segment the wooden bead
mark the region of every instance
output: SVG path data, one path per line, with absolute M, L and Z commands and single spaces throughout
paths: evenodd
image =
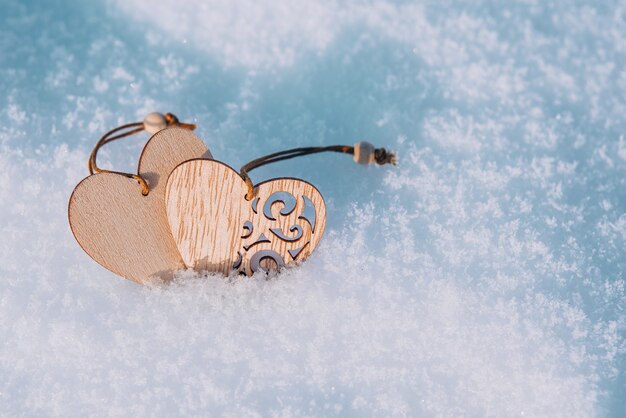
M 362 141 L 354 145 L 354 160 L 356 163 L 365 165 L 373 163 L 375 160 L 375 147 L 369 142 Z
M 144 119 L 143 124 L 145 130 L 151 134 L 154 134 L 167 127 L 167 122 L 165 117 L 163 114 L 156 112 L 152 112 L 147 115 Z

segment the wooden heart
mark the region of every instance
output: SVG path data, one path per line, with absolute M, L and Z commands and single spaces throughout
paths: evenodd
M 112 173 L 98 173 L 85 178 L 75 188 L 70 199 L 68 213 L 71 230 L 82 249 L 102 266 L 121 276 L 139 283 L 146 283 L 157 277 L 163 280 L 171 279 L 174 271 L 185 268 L 172 236 L 166 216 L 164 202 L 166 181 L 172 169 L 185 160 L 201 157 L 212 158 L 207 146 L 191 131 L 177 126 L 159 131 L 146 144 L 139 159 L 138 174 L 145 179 L 151 192 L 144 197 L 136 180 Z
M 326 213 L 325 203 L 321 194 L 313 185 L 299 179 L 285 178 L 271 180 L 255 186 L 255 197 L 250 201 L 246 201 L 247 186 L 236 171 L 221 162 L 202 159 L 197 159 L 182 163 L 172 171 L 166 186 L 166 212 L 173 236 L 185 264 L 199 271 L 220 272 L 227 275 L 234 270 L 250 275 L 256 271 L 275 269 L 305 260 L 317 246 L 325 229 Z

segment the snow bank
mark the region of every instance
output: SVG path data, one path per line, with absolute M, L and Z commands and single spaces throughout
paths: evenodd
M 624 407 L 626 225 L 625 58 L 624 6 L 550 2 L 410 4 L 381 2 L 163 2 L 159 8 L 144 0 L 89 5 L 9 4 L 0 20 L 0 108 L 4 122 L 0 133 L 0 415 L 206 415 L 245 416 L 375 415 L 396 416 L 618 416 Z M 257 180 L 286 174 L 314 182 L 327 199 L 329 219 L 325 239 L 313 259 L 271 281 L 258 278 L 231 281 L 182 273 L 173 285 L 140 288 L 100 268 L 76 245 L 66 222 L 67 201 L 74 185 L 85 175 L 88 151 L 101 132 L 153 110 L 172 111 L 185 120 L 195 120 L 214 155 L 236 167 L 262 154 L 293 146 L 355 142 L 363 138 L 397 150 L 401 159 L 398 169 L 358 167 L 342 156 L 319 156 L 260 169 L 253 174 Z M 137 138 L 103 151 L 102 165 L 131 171 L 141 146 Z

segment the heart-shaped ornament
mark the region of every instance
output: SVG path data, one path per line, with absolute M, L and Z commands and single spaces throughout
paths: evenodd
M 112 173 L 97 173 L 82 180 L 75 188 L 70 199 L 68 211 L 70 227 L 76 239 L 85 252 L 105 268 L 121 276 L 139 283 L 149 283 L 155 276 L 164 281 L 170 279 L 175 271 L 185 267 L 171 233 L 165 211 L 165 192 L 166 180 L 173 169 L 182 162 L 194 158 L 212 158 L 208 148 L 191 130 L 178 127 L 172 127 L 157 132 L 146 144 L 139 159 L 138 174 L 147 182 L 150 192 L 146 197 L 142 195 L 141 189 L 136 180 Z
M 261 183 L 255 187 L 254 199 L 246 200 L 247 186 L 238 173 L 230 167 L 218 161 L 202 159 L 195 159 L 183 163 L 174 169 L 168 178 L 165 197 L 167 217 L 176 244 L 186 266 L 199 271 L 220 272 L 227 275 L 234 270 L 249 275 L 259 270 L 273 270 L 305 260 L 317 246 L 325 229 L 326 215 L 325 203 L 321 194 L 313 185 L 302 180 L 290 178 L 280 178 Z

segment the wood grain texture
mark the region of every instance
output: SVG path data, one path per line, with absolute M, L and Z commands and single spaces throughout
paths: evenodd
M 236 171 L 221 162 L 201 159 L 184 162 L 172 171 L 166 186 L 166 210 L 172 233 L 185 264 L 199 271 L 219 272 L 227 274 L 236 269 L 248 275 L 252 274 L 251 259 L 261 251 L 270 250 L 276 252 L 288 266 L 306 259 L 318 245 L 325 229 L 326 215 L 325 203 L 321 194 L 313 185 L 298 179 L 286 178 L 274 179 L 255 186 L 255 196 L 258 200 L 256 214 L 253 209 L 253 201 L 246 201 L 247 186 Z M 288 215 L 280 215 L 287 205 L 279 201 L 268 206 L 274 220 L 269 219 L 263 214 L 266 203 L 275 192 L 288 192 L 294 197 L 295 207 Z M 310 222 L 301 217 L 305 212 L 306 201 L 302 196 L 307 196 L 315 209 L 315 231 Z M 278 237 L 272 230 L 280 228 L 288 239 L 299 234 L 289 228 L 298 224 L 302 231 L 301 238 L 292 243 Z M 263 269 L 276 268 L 277 263 L 265 257 L 260 264 Z M 258 240 L 262 233 L 269 241 L 246 248 Z M 248 237 L 244 238 L 250 231 L 244 227 L 247 220 L 253 226 Z M 238 259 L 238 253 L 242 258 L 241 267 L 233 268 Z M 304 246 L 295 258 L 288 251 L 296 251 Z
M 185 267 L 171 234 L 165 211 L 165 185 L 170 172 L 183 161 L 194 158 L 212 156 L 205 144 L 190 130 L 173 127 L 157 132 L 146 144 L 141 154 L 137 171 L 146 181 L 151 192 L 146 196 L 142 195 L 140 186 L 136 181 L 117 174 L 107 173 L 94 174 L 81 181 L 74 190 L 70 199 L 68 211 L 70 227 L 77 241 L 87 254 L 104 267 L 121 276 L 139 283 L 148 283 L 155 277 L 164 280 L 170 279 L 175 271 Z

